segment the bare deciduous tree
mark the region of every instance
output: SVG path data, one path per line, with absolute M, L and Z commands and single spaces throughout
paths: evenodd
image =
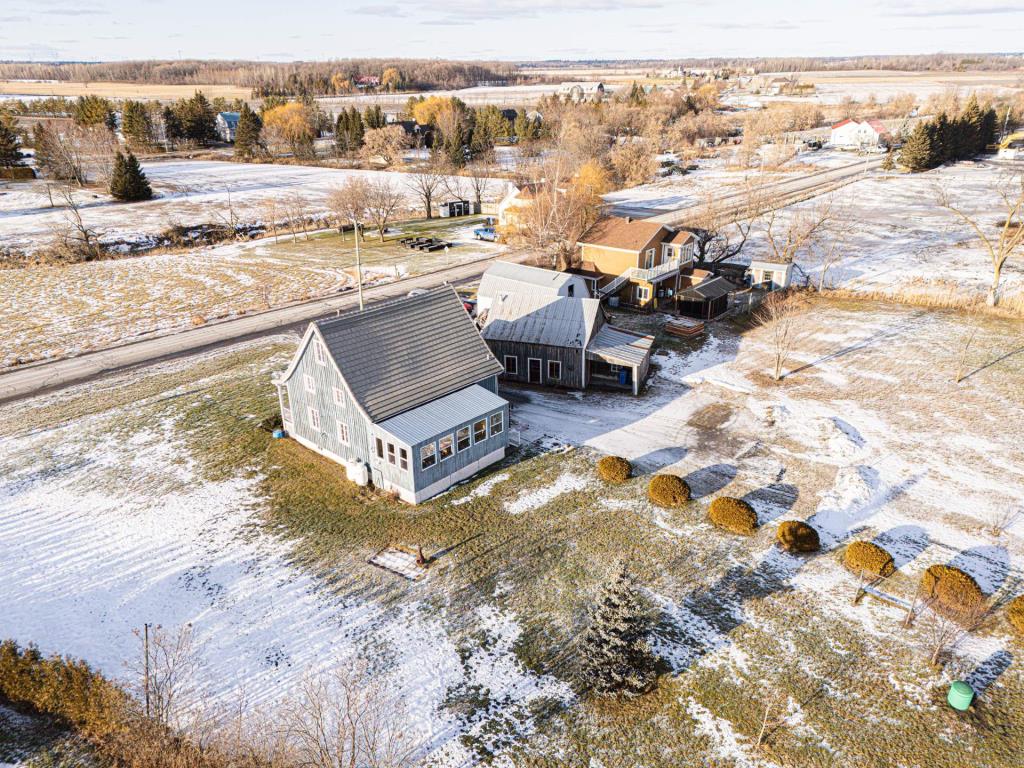
M 446 179 L 446 172 L 437 161 L 431 161 L 426 167 L 412 174 L 407 175 L 406 183 L 410 190 L 422 201 L 427 220 L 433 218 L 433 203 L 435 198 L 444 187 Z
M 739 254 L 745 245 L 752 230 L 765 208 L 764 200 L 765 194 L 760 184 L 752 180 L 745 185 L 742 198 L 738 203 L 722 200 L 721 195 L 709 190 L 689 220 L 691 225 L 686 228 L 693 233 L 695 240 L 694 255 L 699 263 L 715 263 L 726 260 Z
M 370 162 L 380 159 L 387 167 L 393 165 L 401 156 L 402 151 L 408 146 L 408 140 L 403 129 L 396 125 L 390 125 L 385 127 L 368 130 L 365 135 L 364 142 L 361 152 L 364 158 Z
M 832 220 L 834 212 L 833 198 L 829 197 L 813 207 L 794 210 L 784 223 L 780 220 L 778 210 L 773 208 L 765 213 L 763 231 L 773 261 L 780 263 L 794 263 L 798 257 L 809 251 L 818 238 L 827 234 L 827 226 Z
M 946 188 L 939 187 L 938 195 L 939 205 L 949 211 L 967 225 L 978 237 L 989 255 L 992 267 L 992 279 L 986 302 L 991 306 L 998 305 L 1001 273 L 1008 259 L 1024 247 L 1024 173 L 1019 173 L 1015 179 L 1013 174 L 1001 176 L 996 183 L 996 191 L 1003 203 L 1005 217 L 996 224 L 996 233 L 991 233 L 982 222 L 981 216 L 968 213 L 965 206 L 954 201 Z
M 803 302 L 794 294 L 786 292 L 774 292 L 769 294 L 755 313 L 756 320 L 767 330 L 772 351 L 772 376 L 775 381 L 779 381 L 783 376 L 783 371 L 794 348 L 806 334 L 802 326 L 804 315 Z
M 58 190 L 58 197 L 63 204 L 64 220 L 52 226 L 54 238 L 53 248 L 61 259 L 69 261 L 89 261 L 102 258 L 105 252 L 99 240 L 103 234 L 86 224 L 79 204 L 69 183 Z
M 197 678 L 199 667 L 199 657 L 191 624 L 186 624 L 174 630 L 166 629 L 158 625 L 134 631 L 140 642 L 140 655 L 132 667 L 140 700 L 145 703 L 147 715 L 163 726 L 173 729 L 182 729 L 195 712 L 200 699 Z
M 366 203 L 365 207 L 367 218 L 378 230 L 380 241 L 384 242 L 386 229 L 400 209 L 403 202 L 403 194 L 390 179 L 382 175 L 368 182 Z
M 972 633 L 980 628 L 992 615 L 991 607 L 985 603 L 963 608 L 954 612 L 947 610 L 937 611 L 933 602 L 932 609 L 927 615 L 923 628 L 925 640 L 930 654 L 929 659 L 932 665 L 938 666 L 945 655 L 952 651 Z

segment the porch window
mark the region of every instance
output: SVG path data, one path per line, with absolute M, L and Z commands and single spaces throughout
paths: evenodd
M 408 470 L 408 454 L 406 448 L 399 448 L 399 462 L 401 470 Z
M 470 439 L 470 427 L 466 426 L 459 429 L 456 434 L 457 438 L 457 450 L 461 452 L 469 448 L 471 444 Z
M 341 444 L 345 445 L 349 445 L 349 429 L 347 424 L 339 421 L 337 426 L 338 432 L 338 439 Z
M 548 378 L 554 380 L 561 380 L 561 370 L 562 366 L 560 361 L 548 360 Z
M 303 376 L 304 386 L 305 392 L 309 394 L 316 394 L 316 389 L 315 382 L 313 378 L 310 374 L 304 374 Z
M 311 427 L 316 431 L 320 431 L 321 427 L 320 415 L 318 409 L 312 406 L 308 406 L 308 416 Z
M 505 373 L 509 375 L 518 375 L 518 358 L 513 355 L 504 355 L 504 363 Z
M 421 455 L 421 469 L 426 469 L 435 465 L 437 461 L 436 444 L 432 442 L 421 447 L 420 453 Z
M 453 455 L 453 435 L 447 435 L 439 439 L 439 446 L 440 460 L 443 461 L 449 458 Z
M 387 447 L 387 459 L 389 464 L 394 465 L 396 464 L 396 448 L 394 444 L 388 442 Z
M 474 443 L 478 443 L 484 441 L 487 437 L 487 419 L 481 419 L 473 424 Z
M 501 433 L 503 430 L 503 413 L 501 412 L 490 415 L 490 432 L 492 436 Z

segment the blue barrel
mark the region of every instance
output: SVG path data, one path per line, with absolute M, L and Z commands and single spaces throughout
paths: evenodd
M 962 712 L 968 710 L 973 700 L 975 694 L 971 686 L 967 683 L 963 681 L 954 681 L 951 685 L 947 696 L 947 700 L 950 706 L 955 709 Z
M 619 371 L 618 378 L 620 385 L 624 385 L 628 384 L 629 371 L 623 369 Z
M 279 428 L 273 430 L 272 434 L 273 438 L 278 439 L 284 438 L 287 435 L 284 429 Z

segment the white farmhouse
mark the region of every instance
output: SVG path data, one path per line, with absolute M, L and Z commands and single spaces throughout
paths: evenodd
M 830 142 L 834 147 L 842 149 L 868 149 L 881 147 L 886 145 L 890 138 L 888 131 L 879 120 L 873 119 L 860 121 L 848 118 L 835 124 L 831 127 Z

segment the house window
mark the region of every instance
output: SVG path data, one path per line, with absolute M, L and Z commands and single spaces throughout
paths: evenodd
M 422 446 L 420 451 L 421 457 L 421 468 L 426 469 L 435 465 L 437 461 L 436 448 L 435 443 L 431 442 L 429 444 Z
M 505 374 L 514 376 L 518 374 L 518 357 L 511 355 L 504 355 L 504 362 Z
M 650 248 L 646 250 L 645 259 L 645 268 L 649 269 L 654 266 L 655 252 L 655 248 Z
M 326 366 L 326 357 L 324 347 L 320 342 L 315 340 L 313 343 L 314 355 L 315 360 L 319 365 Z
M 503 413 L 501 412 L 490 415 L 490 432 L 492 436 L 501 433 L 503 430 Z
M 394 444 L 388 442 L 387 447 L 387 459 L 389 464 L 396 465 L 396 448 Z
M 345 394 L 343 390 L 339 387 L 333 387 L 332 390 L 333 400 L 334 404 L 340 407 L 345 407 Z
M 561 380 L 561 361 L 548 360 L 548 378 L 554 380 Z
M 466 426 L 459 429 L 456 434 L 457 438 L 457 450 L 461 452 L 469 448 L 471 444 L 470 439 L 470 427 Z
M 321 428 L 321 424 L 319 411 L 316 407 L 310 406 L 308 408 L 308 416 L 311 427 L 318 432 Z
M 574 285 L 570 284 L 567 288 L 567 296 L 570 297 L 574 297 L 575 293 L 574 289 L 576 289 Z
M 636 286 L 635 289 L 637 302 L 647 302 L 650 298 L 651 292 L 649 287 L 641 286 Z
M 614 373 L 616 373 L 620 371 L 621 370 L 621 366 L 617 364 L 611 363 L 609 365 L 609 370 Z
M 443 461 L 449 458 L 453 455 L 453 435 L 447 435 L 439 439 L 439 446 L 440 460 Z
M 384 453 L 383 442 L 381 438 L 377 437 L 375 440 L 375 450 L 377 457 L 383 459 Z
M 473 424 L 474 443 L 478 443 L 484 441 L 487 437 L 487 419 L 481 419 Z
M 408 470 L 408 454 L 406 448 L 399 448 L 399 456 L 400 468 L 403 470 Z
M 316 389 L 315 382 L 313 378 L 310 374 L 303 374 L 304 388 L 307 394 L 316 394 Z
M 347 424 L 339 421 L 337 426 L 338 430 L 338 439 L 341 444 L 345 445 L 349 445 L 349 429 Z

